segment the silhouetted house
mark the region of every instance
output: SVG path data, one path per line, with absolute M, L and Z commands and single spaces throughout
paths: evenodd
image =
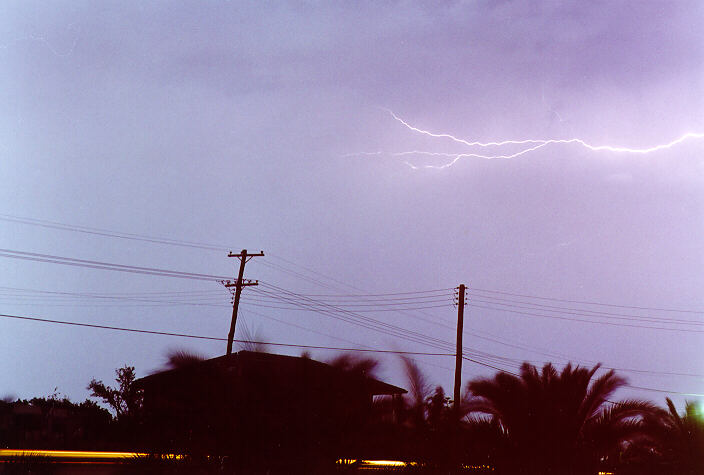
M 245 351 L 195 363 L 188 366 L 150 375 L 136 382 L 144 391 L 145 431 L 147 448 L 164 450 L 227 454 L 241 464 L 259 464 L 263 461 L 288 463 L 337 456 L 364 438 L 365 426 L 372 414 L 374 395 L 401 395 L 405 390 L 358 373 L 347 372 L 308 358 Z

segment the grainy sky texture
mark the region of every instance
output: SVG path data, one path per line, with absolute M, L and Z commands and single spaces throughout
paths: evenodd
M 448 353 L 426 341 L 412 342 L 341 320 L 360 315 L 452 343 L 456 316 L 450 291 L 423 293 L 468 284 L 465 344 L 478 362 L 515 372 L 521 361 L 594 364 L 623 369 L 632 386 L 662 390 L 623 389 L 618 397 L 644 397 L 662 403 L 668 393 L 679 404 L 704 392 L 704 245 L 704 138 L 693 137 L 671 147 L 644 154 L 591 150 L 575 143 L 549 145 L 511 159 L 464 158 L 443 169 L 408 167 L 447 164 L 452 157 L 404 152 L 511 154 L 522 148 L 475 148 L 417 133 L 393 118 L 387 109 L 417 128 L 483 142 L 530 139 L 582 139 L 590 144 L 647 149 L 704 129 L 704 6 L 700 1 L 560 2 L 229 2 L 212 0 L 185 2 L 2 2 L 0 15 L 0 249 L 232 277 L 238 260 L 226 257 L 227 249 L 266 252 L 248 264 L 245 276 L 270 285 L 245 289 L 237 335 L 284 343 Z M 226 337 L 230 318 L 229 294 L 216 282 L 119 272 L 2 256 L 0 313 L 93 324 Z M 114 368 L 130 363 L 141 376 L 161 367 L 169 348 L 191 348 L 212 357 L 224 353 L 225 343 L 67 326 L 0 318 L 0 395 L 28 397 L 60 393 L 81 401 L 91 378 L 112 380 Z M 452 356 L 417 356 L 430 380 L 452 393 Z M 271 285 L 334 305 L 321 313 L 302 310 Z M 115 237 L 119 232 L 215 245 L 224 249 L 211 250 Z M 385 356 L 382 377 L 405 386 L 397 358 Z M 465 360 L 464 379 L 494 373 L 492 368 Z M 75 231 L 79 226 L 110 231 L 101 235 Z M 367 298 L 347 295 L 416 292 Z M 325 360 L 335 353 L 319 350 L 312 356 Z M 49 227 L 47 221 L 69 225 L 69 230 Z M 274 350 L 299 355 L 301 348 Z

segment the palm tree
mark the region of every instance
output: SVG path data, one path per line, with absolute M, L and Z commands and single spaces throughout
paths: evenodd
M 645 417 L 643 422 L 646 429 L 647 438 L 643 440 L 630 451 L 637 464 L 653 466 L 657 465 L 662 473 L 668 473 L 685 475 L 704 474 L 704 414 L 701 407 L 692 401 L 686 402 L 684 413 L 680 415 L 670 398 L 666 398 L 667 410 L 660 410 Z
M 415 361 L 401 354 L 409 387 L 408 397 L 403 397 L 403 408 L 404 418 L 407 424 L 417 431 L 426 429 L 427 423 L 427 417 L 426 404 L 431 395 L 431 386 L 426 377 Z
M 653 411 L 653 405 L 639 401 L 626 401 L 614 404 L 607 401 L 617 389 L 627 382 L 611 371 L 593 379 L 600 365 L 589 369 L 569 364 L 560 372 L 548 362 L 540 371 L 530 363 L 523 363 L 518 376 L 502 372 L 493 377 L 471 380 L 467 386 L 469 396 L 464 403 L 466 412 L 484 415 L 474 419 L 474 424 L 484 423 L 483 432 L 494 437 L 493 447 L 498 450 L 494 463 L 510 473 L 561 474 L 595 473 L 599 464 L 618 454 L 619 446 L 634 437 L 639 428 L 638 422 L 640 415 Z
M 407 380 L 408 394 L 399 400 L 396 409 L 400 423 L 398 440 L 405 449 L 404 456 L 414 461 L 419 461 L 436 468 L 453 469 L 459 464 L 461 452 L 465 450 L 461 442 L 464 434 L 452 406 L 451 398 L 447 397 L 441 386 L 433 386 L 415 361 L 401 354 Z

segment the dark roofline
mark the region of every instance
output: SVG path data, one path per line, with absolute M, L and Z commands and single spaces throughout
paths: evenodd
M 227 368 L 235 364 L 235 361 L 243 357 L 259 357 L 271 360 L 277 359 L 300 360 L 321 368 L 336 369 L 329 364 L 308 358 L 270 353 L 254 352 L 243 350 L 236 353 L 221 356 L 209 359 L 180 368 L 176 368 L 151 374 L 136 380 L 135 383 L 138 388 L 144 388 L 145 384 L 163 378 L 168 375 L 200 366 L 219 366 Z M 376 379 L 371 377 L 364 377 L 365 381 L 370 385 L 370 391 L 372 395 L 385 395 L 406 394 L 407 390 Z

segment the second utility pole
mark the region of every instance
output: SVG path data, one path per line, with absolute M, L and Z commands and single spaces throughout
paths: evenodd
M 465 294 L 465 285 L 460 283 L 459 287 L 458 310 L 457 328 L 456 359 L 455 377 L 454 384 L 454 409 L 459 415 L 460 409 L 461 387 L 462 352 L 463 321 Z
M 243 277 L 245 265 L 251 258 L 258 256 L 264 256 L 263 250 L 257 254 L 247 254 L 247 250 L 243 249 L 240 254 L 229 253 L 227 257 L 238 257 L 240 260 L 240 266 L 237 280 L 233 283 L 228 282 L 223 285 L 228 288 L 232 287 L 236 288 L 235 292 L 230 330 L 228 334 L 227 347 L 227 355 L 231 355 L 235 331 L 236 324 L 239 302 L 242 288 L 246 286 L 258 285 L 258 282 L 244 281 Z

